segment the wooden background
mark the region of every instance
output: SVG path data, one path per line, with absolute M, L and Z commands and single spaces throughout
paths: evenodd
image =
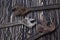
M 41 5 L 40 0 L 0 0 L 0 24 L 4 24 L 10 22 L 11 20 L 10 19 L 12 12 L 11 10 L 13 6 L 17 4 L 21 5 L 21 6 L 32 7 L 32 6 L 40 6 Z M 2 29 L 0 29 L 0 40 L 26 40 L 27 38 L 31 36 L 29 34 L 28 35 L 26 30 L 30 30 L 33 36 L 33 32 L 34 34 L 36 33 L 35 28 L 32 29 L 28 29 L 29 28 L 23 27 L 23 25 L 20 26 L 18 25 L 14 27 L 9 27 L 9 28 L 2 28 Z M 56 9 L 56 10 L 45 10 L 45 11 L 43 11 L 44 14 L 45 15 L 47 20 L 54 21 L 56 25 L 56 27 L 58 27 L 58 29 L 55 30 L 54 32 L 52 32 L 51 34 L 47 34 L 46 36 L 44 36 L 36 40 L 60 40 L 60 26 L 58 26 L 60 24 L 60 9 Z M 27 15 L 27 17 L 30 17 L 36 19 L 37 22 L 39 18 L 39 15 L 42 11 L 31 12 L 30 14 Z M 60 3 L 60 0 L 42 0 L 43 1 L 43 4 L 45 6 L 45 5 L 57 4 L 57 3 Z M 13 21 L 15 22 L 23 18 L 23 17 L 16 17 L 12 21 Z M 17 35 L 19 33 L 19 35 Z M 29 36 L 27 37 L 27 35 Z M 31 30 L 32 30 L 32 31 Z M 17 35 L 17 36 L 16 36 Z M 18 37 L 17 37 L 18 36 Z

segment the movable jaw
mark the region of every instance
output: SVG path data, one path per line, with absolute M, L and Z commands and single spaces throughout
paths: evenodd
M 14 12 L 16 16 L 24 16 L 31 10 L 29 8 L 17 5 L 18 6 L 16 6 L 12 8 L 12 12 Z
M 31 28 L 37 24 L 38 23 L 34 21 L 35 19 L 25 17 L 25 19 L 21 22 L 25 23 L 23 24 L 29 28 Z M 33 21 L 35 22 L 32 22 Z
M 42 25 L 40 24 L 36 25 L 36 28 L 37 32 L 44 33 L 42 34 L 49 32 L 47 33 L 54 31 L 56 28 L 54 23 L 52 21 L 48 26 L 47 23 L 43 23 Z

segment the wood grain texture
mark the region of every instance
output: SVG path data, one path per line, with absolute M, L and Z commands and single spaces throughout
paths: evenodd
M 40 0 L 0 0 L 0 24 L 3 24 L 3 23 L 6 24 L 6 23 L 10 22 L 10 17 L 12 13 L 11 10 L 14 5 L 19 4 L 22 5 L 23 7 L 33 7 L 33 6 L 40 6 Z M 26 27 L 23 27 L 23 25 L 22 26 L 13 26 L 13 27 L 9 27 L 9 28 L 2 28 L 2 29 L 0 29 L 0 40 L 25 40 L 30 37 L 30 36 L 36 34 L 36 27 L 32 28 L 32 29 L 30 29 Z M 57 9 L 57 10 L 44 10 L 44 11 L 42 11 L 45 17 L 45 16 L 47 21 L 51 20 L 50 21 L 53 21 L 55 24 L 56 27 L 59 27 L 55 32 L 52 33 L 42 37 L 43 37 L 36 40 L 60 40 L 60 9 Z M 28 14 L 27 17 L 30 17 L 36 19 L 37 22 L 39 22 L 38 20 L 40 20 L 40 13 L 41 13 L 41 11 L 35 11 Z M 45 0 L 43 2 L 44 7 L 45 5 L 51 5 L 52 4 L 60 3 L 60 0 Z M 12 22 L 14 21 L 15 22 L 17 21 L 18 22 L 18 20 L 23 19 L 23 17 L 15 17 L 13 18 Z M 37 13 L 39 13 L 37 14 Z M 38 15 L 39 14 L 39 15 Z M 59 26 L 58 26 L 59 25 Z

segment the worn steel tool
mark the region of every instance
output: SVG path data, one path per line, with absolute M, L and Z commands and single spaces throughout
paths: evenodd
M 28 14 L 29 12 L 34 11 L 41 11 L 45 10 L 49 10 L 53 9 L 51 10 L 55 9 L 59 9 L 60 8 L 60 4 L 53 4 L 55 5 L 50 5 L 42 6 L 30 7 L 25 7 L 17 5 L 16 4 L 13 8 L 12 6 L 12 13 L 13 11 L 15 15 L 18 16 L 24 16 Z
M 55 30 L 55 25 L 52 21 L 52 24 L 51 22 L 48 26 L 47 23 L 43 23 L 41 26 L 41 24 L 37 24 L 36 27 L 37 32 L 42 32 L 40 33 L 49 32 L 53 32 L 51 31 Z
M 57 6 L 58 5 L 38 6 L 38 7 L 30 7 L 29 9 L 28 7 L 16 6 L 12 8 L 12 12 L 14 12 L 14 15 L 16 15 L 16 16 L 26 16 L 28 13 L 32 11 L 37 11 L 40 10 L 41 12 L 42 10 L 51 10 L 51 9 L 57 9 L 57 8 L 60 8 L 60 5 Z M 37 34 L 36 35 L 33 35 L 29 38 L 27 40 L 34 40 L 37 39 L 38 37 L 41 37 L 43 35 L 51 32 L 54 31 L 56 29 L 55 24 L 52 22 L 49 25 L 48 22 L 43 22 L 42 25 L 41 24 L 38 24 L 36 25 Z M 29 21 L 26 22 L 31 23 Z M 29 25 L 32 25 L 32 24 L 29 24 Z M 28 19 L 26 18 L 28 20 Z M 34 24 L 34 23 L 33 24 Z M 35 23 L 36 24 L 36 23 Z M 32 26 L 31 27 L 32 27 Z
M 35 40 L 49 33 L 53 32 L 56 28 L 54 23 L 53 22 L 49 24 L 51 25 L 47 25 L 47 23 L 43 23 L 43 25 L 40 24 L 36 25 L 37 34 L 34 35 L 27 39 L 28 40 Z
M 31 18 L 25 17 L 26 18 L 22 20 L 22 24 L 28 27 L 29 28 L 31 28 L 37 24 L 37 22 L 33 20 L 36 20 Z M 33 23 L 31 22 L 34 21 Z M 20 22 L 21 22 L 21 21 L 20 20 Z
M 24 19 L 20 20 L 17 22 L 8 23 L 4 24 L 0 24 L 0 28 L 4 28 L 14 26 L 19 25 L 23 25 L 29 28 L 31 28 L 35 25 L 37 24 L 35 23 L 38 23 L 33 20 L 36 20 L 31 18 L 25 17 Z M 30 21 L 34 21 L 34 22 L 33 23 Z

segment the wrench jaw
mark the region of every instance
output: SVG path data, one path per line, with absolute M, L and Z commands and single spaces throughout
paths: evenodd
M 37 30 L 37 33 L 40 33 L 41 36 L 47 33 L 49 33 L 53 31 L 56 29 L 55 24 L 52 22 L 49 25 L 47 25 L 48 23 L 45 22 L 45 23 L 43 22 L 42 25 L 41 24 L 37 24 L 37 22 L 34 21 L 35 19 L 32 19 L 31 18 L 30 19 L 26 17 L 25 18 L 21 23 L 27 27 L 30 28 L 34 27 L 36 25 L 36 30 Z M 12 9 L 12 12 L 15 12 L 15 14 L 16 16 L 25 16 L 31 9 L 27 8 L 27 7 L 21 7 L 21 6 L 17 6 L 17 7 L 15 7 Z M 34 22 L 32 22 L 33 20 Z M 37 24 L 37 25 L 36 24 Z
M 50 24 L 48 27 L 46 23 L 43 24 L 45 25 L 39 25 L 41 24 L 36 25 L 37 34 L 38 33 L 42 34 L 41 35 L 52 32 L 53 31 L 56 29 L 55 24 L 53 22 L 51 23 Z
M 16 6 L 12 8 L 12 12 L 14 12 L 16 16 L 25 16 L 27 14 L 29 14 L 27 13 L 31 10 L 29 8 L 17 5 L 18 6 Z
M 34 26 L 38 23 L 33 20 L 36 20 L 31 18 L 25 17 L 26 18 L 22 20 L 22 24 L 29 28 L 35 27 Z M 33 21 L 35 22 L 32 22 Z
M 33 27 L 38 23 L 34 21 L 36 19 L 29 18 L 25 20 L 27 20 L 28 27 L 31 28 Z M 32 22 L 33 21 L 35 22 Z
M 43 36 L 44 36 L 49 33 L 53 32 L 56 28 L 54 23 L 53 22 L 49 24 L 51 25 L 49 26 L 48 27 L 46 23 L 44 23 L 41 25 L 42 24 L 37 24 L 36 27 L 36 31 L 37 31 L 36 35 L 34 35 L 27 39 L 30 40 L 37 40 L 37 39 L 42 37 Z M 44 25 L 43 26 L 43 24 L 44 24 Z

